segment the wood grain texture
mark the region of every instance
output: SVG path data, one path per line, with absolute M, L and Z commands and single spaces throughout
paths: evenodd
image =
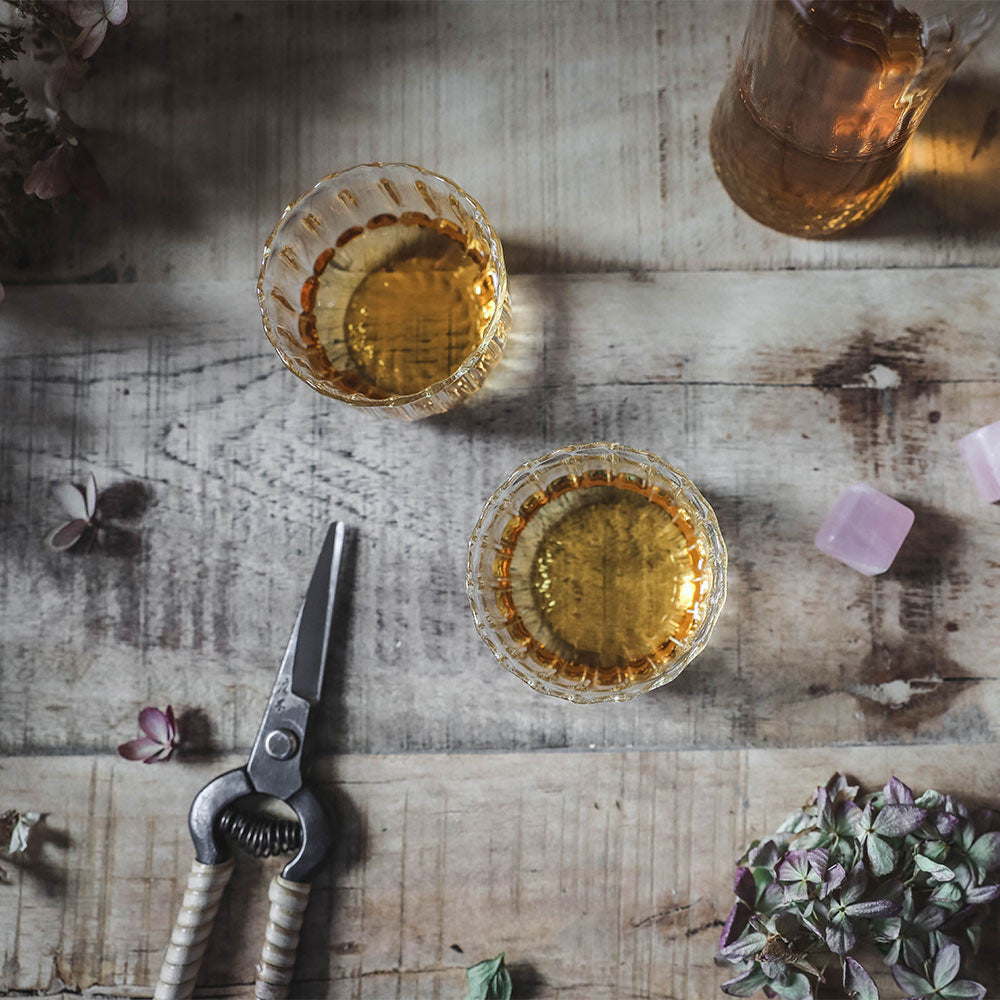
M 135 281 L 252 280 L 264 240 L 286 203 L 331 171 L 369 160 L 412 161 L 452 177 L 483 202 L 504 242 L 514 272 L 881 267 L 1000 264 L 1000 145 L 995 138 L 1000 102 L 1000 41 L 989 38 L 958 72 L 922 126 L 906 181 L 884 212 L 856 234 L 824 242 L 790 239 L 761 227 L 734 208 L 714 176 L 707 145 L 712 108 L 734 61 L 747 13 L 742 2 L 587 2 L 401 3 L 155 2 L 136 4 L 130 24 L 111 33 L 95 62 L 98 71 L 69 109 L 84 127 L 114 194 L 112 203 L 81 214 L 68 211 L 34 243 L 8 254 L 5 280 Z
M 955 447 L 958 436 L 997 417 L 997 271 L 709 274 L 517 277 L 513 280 L 514 329 L 506 356 L 481 392 L 449 415 L 401 427 L 318 396 L 283 369 L 261 335 L 251 291 L 244 283 L 13 289 L 0 315 L 4 340 L 0 573 L 0 741 L 6 751 L 107 751 L 132 734 L 138 706 L 174 702 L 191 747 L 248 748 L 328 520 L 342 517 L 355 532 L 347 579 L 352 597 L 321 723 L 324 748 L 354 751 L 785 746 L 996 740 L 1000 723 L 995 646 L 1000 538 L 997 508 L 980 504 Z M 654 451 L 685 470 L 715 505 L 730 552 L 730 598 L 709 649 L 675 683 L 626 705 L 582 707 L 539 696 L 498 667 L 474 632 L 464 590 L 466 540 L 487 496 L 518 463 L 561 444 L 613 438 Z M 82 477 L 92 468 L 101 486 L 135 476 L 152 493 L 137 557 L 44 552 L 37 541 L 61 516 L 47 483 Z M 863 479 L 915 507 L 917 524 L 891 572 L 867 579 L 815 552 L 812 535 L 843 484 Z
M 917 787 L 939 787 L 977 802 L 995 801 L 1000 769 L 996 745 L 791 751 L 354 756 L 322 760 L 323 792 L 335 802 L 340 834 L 333 861 L 316 879 L 304 923 L 292 996 L 360 1000 L 454 1000 L 463 995 L 464 967 L 503 950 L 512 969 L 516 996 L 544 1000 L 694 1000 L 715 995 L 724 974 L 712 964 L 720 928 L 729 909 L 732 862 L 751 838 L 769 832 L 839 765 L 873 788 L 894 773 Z M 237 758 L 193 765 L 139 766 L 105 756 L 90 760 L 68 757 L 5 759 L 0 765 L 5 797 L 48 812 L 28 862 L 11 867 L 11 884 L 0 884 L 0 989 L 92 989 L 111 995 L 149 996 L 191 863 L 185 813 L 197 788 Z M 277 866 L 242 857 L 222 903 L 202 973 L 203 995 L 248 996 L 266 920 L 268 874 Z M 1000 968 L 994 952 L 980 972 L 994 985 Z

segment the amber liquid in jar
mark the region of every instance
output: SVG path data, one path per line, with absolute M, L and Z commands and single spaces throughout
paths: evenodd
M 793 235 L 822 236 L 864 221 L 883 204 L 897 184 L 905 145 L 935 93 L 919 87 L 915 79 L 924 62 L 920 18 L 893 3 L 864 0 L 807 3 L 778 0 L 767 5 L 766 23 L 751 25 L 740 60 L 716 107 L 711 126 L 711 152 L 716 171 L 736 205 L 767 226 Z
M 478 347 L 496 308 L 493 278 L 488 272 L 489 256 L 455 222 L 407 211 L 399 216 L 382 214 L 341 234 L 334 246 L 320 254 L 302 290 L 299 329 L 316 376 L 344 391 L 378 399 L 417 393 L 453 374 Z
M 588 680 L 601 686 L 642 681 L 662 674 L 676 655 L 686 648 L 702 619 L 711 583 L 703 544 L 686 512 L 669 497 L 635 477 L 597 470 L 579 476 L 567 475 L 529 497 L 503 531 L 503 550 L 494 563 L 498 607 L 507 619 L 507 630 L 535 662 L 574 682 Z

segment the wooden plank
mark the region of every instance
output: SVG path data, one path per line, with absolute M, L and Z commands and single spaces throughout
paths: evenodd
M 515 328 L 505 361 L 477 397 L 452 413 L 411 426 L 382 421 L 316 395 L 281 368 L 259 330 L 252 293 L 245 283 L 12 289 L 0 315 L 3 344 L 0 503 L 0 743 L 6 752 L 109 750 L 132 733 L 139 706 L 169 701 L 194 716 L 198 739 L 224 751 L 249 746 L 327 520 L 343 516 L 356 531 L 350 621 L 328 700 L 324 747 L 369 752 L 576 747 L 727 747 L 997 740 L 1000 709 L 994 639 L 1000 542 L 996 508 L 980 505 L 954 446 L 961 433 L 998 418 L 995 324 L 1000 292 L 995 270 L 949 272 L 674 274 L 636 282 L 625 275 L 514 278 Z M 709 650 L 676 683 L 627 705 L 582 708 L 537 695 L 499 668 L 473 630 L 464 592 L 465 543 L 486 497 L 517 463 L 563 443 L 612 438 L 657 452 L 687 471 L 715 504 L 730 548 L 730 597 Z M 137 558 L 45 553 L 37 541 L 61 516 L 46 484 L 92 470 L 101 484 L 135 476 L 153 491 Z M 814 551 L 812 534 L 841 486 L 864 478 L 916 508 L 918 524 L 890 574 L 866 579 Z
M 461 997 L 464 966 L 504 949 L 513 970 L 517 997 L 610 1000 L 687 1000 L 714 995 L 724 974 L 712 964 L 720 927 L 729 909 L 732 862 L 749 840 L 770 831 L 838 766 L 875 788 L 893 772 L 919 788 L 930 786 L 994 805 L 1000 772 L 996 746 L 704 752 L 350 756 L 322 761 L 326 793 L 334 798 L 342 832 L 332 866 L 318 877 L 307 914 L 294 996 L 364 999 Z M 11 884 L 0 886 L 1 989 L 95 990 L 108 995 L 149 996 L 192 856 L 184 820 L 190 799 L 201 784 L 239 758 L 142 768 L 107 756 L 91 759 L 60 756 L 6 759 L 0 765 L 3 801 L 48 811 L 31 856 L 10 866 Z M 245 996 L 266 918 L 266 866 L 242 857 L 222 908 L 202 980 L 209 996 Z M 996 985 L 1000 964 L 993 954 L 982 971 Z
M 504 241 L 511 270 L 519 272 L 805 267 L 838 268 L 1000 264 L 997 186 L 1000 146 L 995 140 L 1000 46 L 990 39 L 961 68 L 925 121 L 903 190 L 876 221 L 855 235 L 822 243 L 788 238 L 759 226 L 733 207 L 715 178 L 707 149 L 710 115 L 735 57 L 747 13 L 741 2 L 562 2 L 295 4 L 253 2 L 145 3 L 126 27 L 111 32 L 96 61 L 100 68 L 69 109 L 84 126 L 113 191 L 113 203 L 80 216 L 67 212 L 32 245 L 13 250 L 4 277 L 10 280 L 185 281 L 252 279 L 263 242 L 286 203 L 330 171 L 373 159 L 413 161 L 452 177 L 483 201 Z

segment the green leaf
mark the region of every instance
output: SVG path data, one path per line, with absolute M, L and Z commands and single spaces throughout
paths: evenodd
M 961 953 L 958 945 L 953 943 L 942 948 L 936 955 L 932 971 L 932 978 L 933 986 L 939 990 L 953 981 L 958 974 L 961 962 Z
M 930 809 L 939 807 L 943 801 L 944 797 L 938 792 L 932 789 L 928 789 L 915 799 L 915 804 L 919 807 Z
M 1000 830 L 982 835 L 976 839 L 969 850 L 969 857 L 986 871 L 990 871 L 1000 867 Z
M 937 881 L 942 882 L 950 881 L 954 879 L 954 872 L 949 868 L 921 855 L 914 855 L 914 864 L 920 869 L 930 874 L 931 878 Z
M 810 982 L 802 972 L 791 972 L 779 981 L 773 981 L 769 984 L 772 991 L 784 1000 L 811 1000 L 813 994 Z
M 504 962 L 504 952 L 494 958 L 482 961 L 467 970 L 468 991 L 465 1000 L 512 1000 L 512 983 Z
M 873 874 L 879 877 L 883 877 L 889 874 L 895 866 L 896 858 L 893 848 L 879 836 L 873 833 L 865 839 L 865 849 Z
M 721 984 L 721 991 L 729 996 L 745 997 L 752 997 L 762 986 L 771 985 L 767 977 L 756 963 L 750 970 Z
M 879 1000 L 879 995 L 876 985 L 865 969 L 853 958 L 848 957 L 844 958 L 844 986 L 850 1000 Z
M 986 995 L 986 990 L 981 984 L 967 980 L 960 980 L 951 983 L 940 990 L 940 996 L 949 1000 L 983 1000 Z
M 956 909 L 962 898 L 962 893 L 960 888 L 950 881 L 938 884 L 928 898 L 929 902 L 939 905 L 951 910 Z
M 922 853 L 932 860 L 937 861 L 941 861 L 948 851 L 947 845 L 942 840 L 926 841 L 922 846 Z
M 901 965 L 894 965 L 891 970 L 893 977 L 898 985 L 908 997 L 926 997 L 934 992 L 934 988 L 928 981 L 905 966 Z
M 757 955 L 768 941 L 766 935 L 762 933 L 751 933 L 719 950 L 719 957 L 726 961 L 738 961 Z

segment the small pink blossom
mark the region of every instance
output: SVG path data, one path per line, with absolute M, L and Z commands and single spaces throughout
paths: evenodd
M 44 158 L 35 163 L 24 182 L 24 193 L 46 200 L 62 197 L 74 189 L 89 201 L 106 201 L 110 196 L 107 186 L 97 169 L 93 156 L 79 141 L 71 138 L 59 144 Z
M 82 58 L 87 59 L 95 53 L 105 38 L 109 24 L 118 25 L 124 21 L 128 13 L 128 0 L 70 0 L 68 8 L 72 21 L 82 29 L 72 44 L 71 49 L 79 49 Z
M 164 762 L 169 760 L 180 741 L 172 706 L 168 705 L 165 712 L 151 706 L 147 706 L 141 710 L 138 717 L 139 727 L 146 735 L 119 745 L 118 752 L 124 759 L 148 763 Z
M 61 105 L 62 95 L 67 92 L 76 92 L 81 90 L 88 70 L 87 64 L 71 55 L 67 55 L 61 64 L 46 77 L 44 85 L 44 91 L 47 104 L 54 109 L 58 109 Z
M 42 545 L 56 551 L 63 551 L 73 546 L 93 523 L 97 507 L 97 489 L 95 476 L 90 472 L 85 488 L 69 483 L 58 483 L 53 488 L 53 494 L 71 519 L 46 534 Z

